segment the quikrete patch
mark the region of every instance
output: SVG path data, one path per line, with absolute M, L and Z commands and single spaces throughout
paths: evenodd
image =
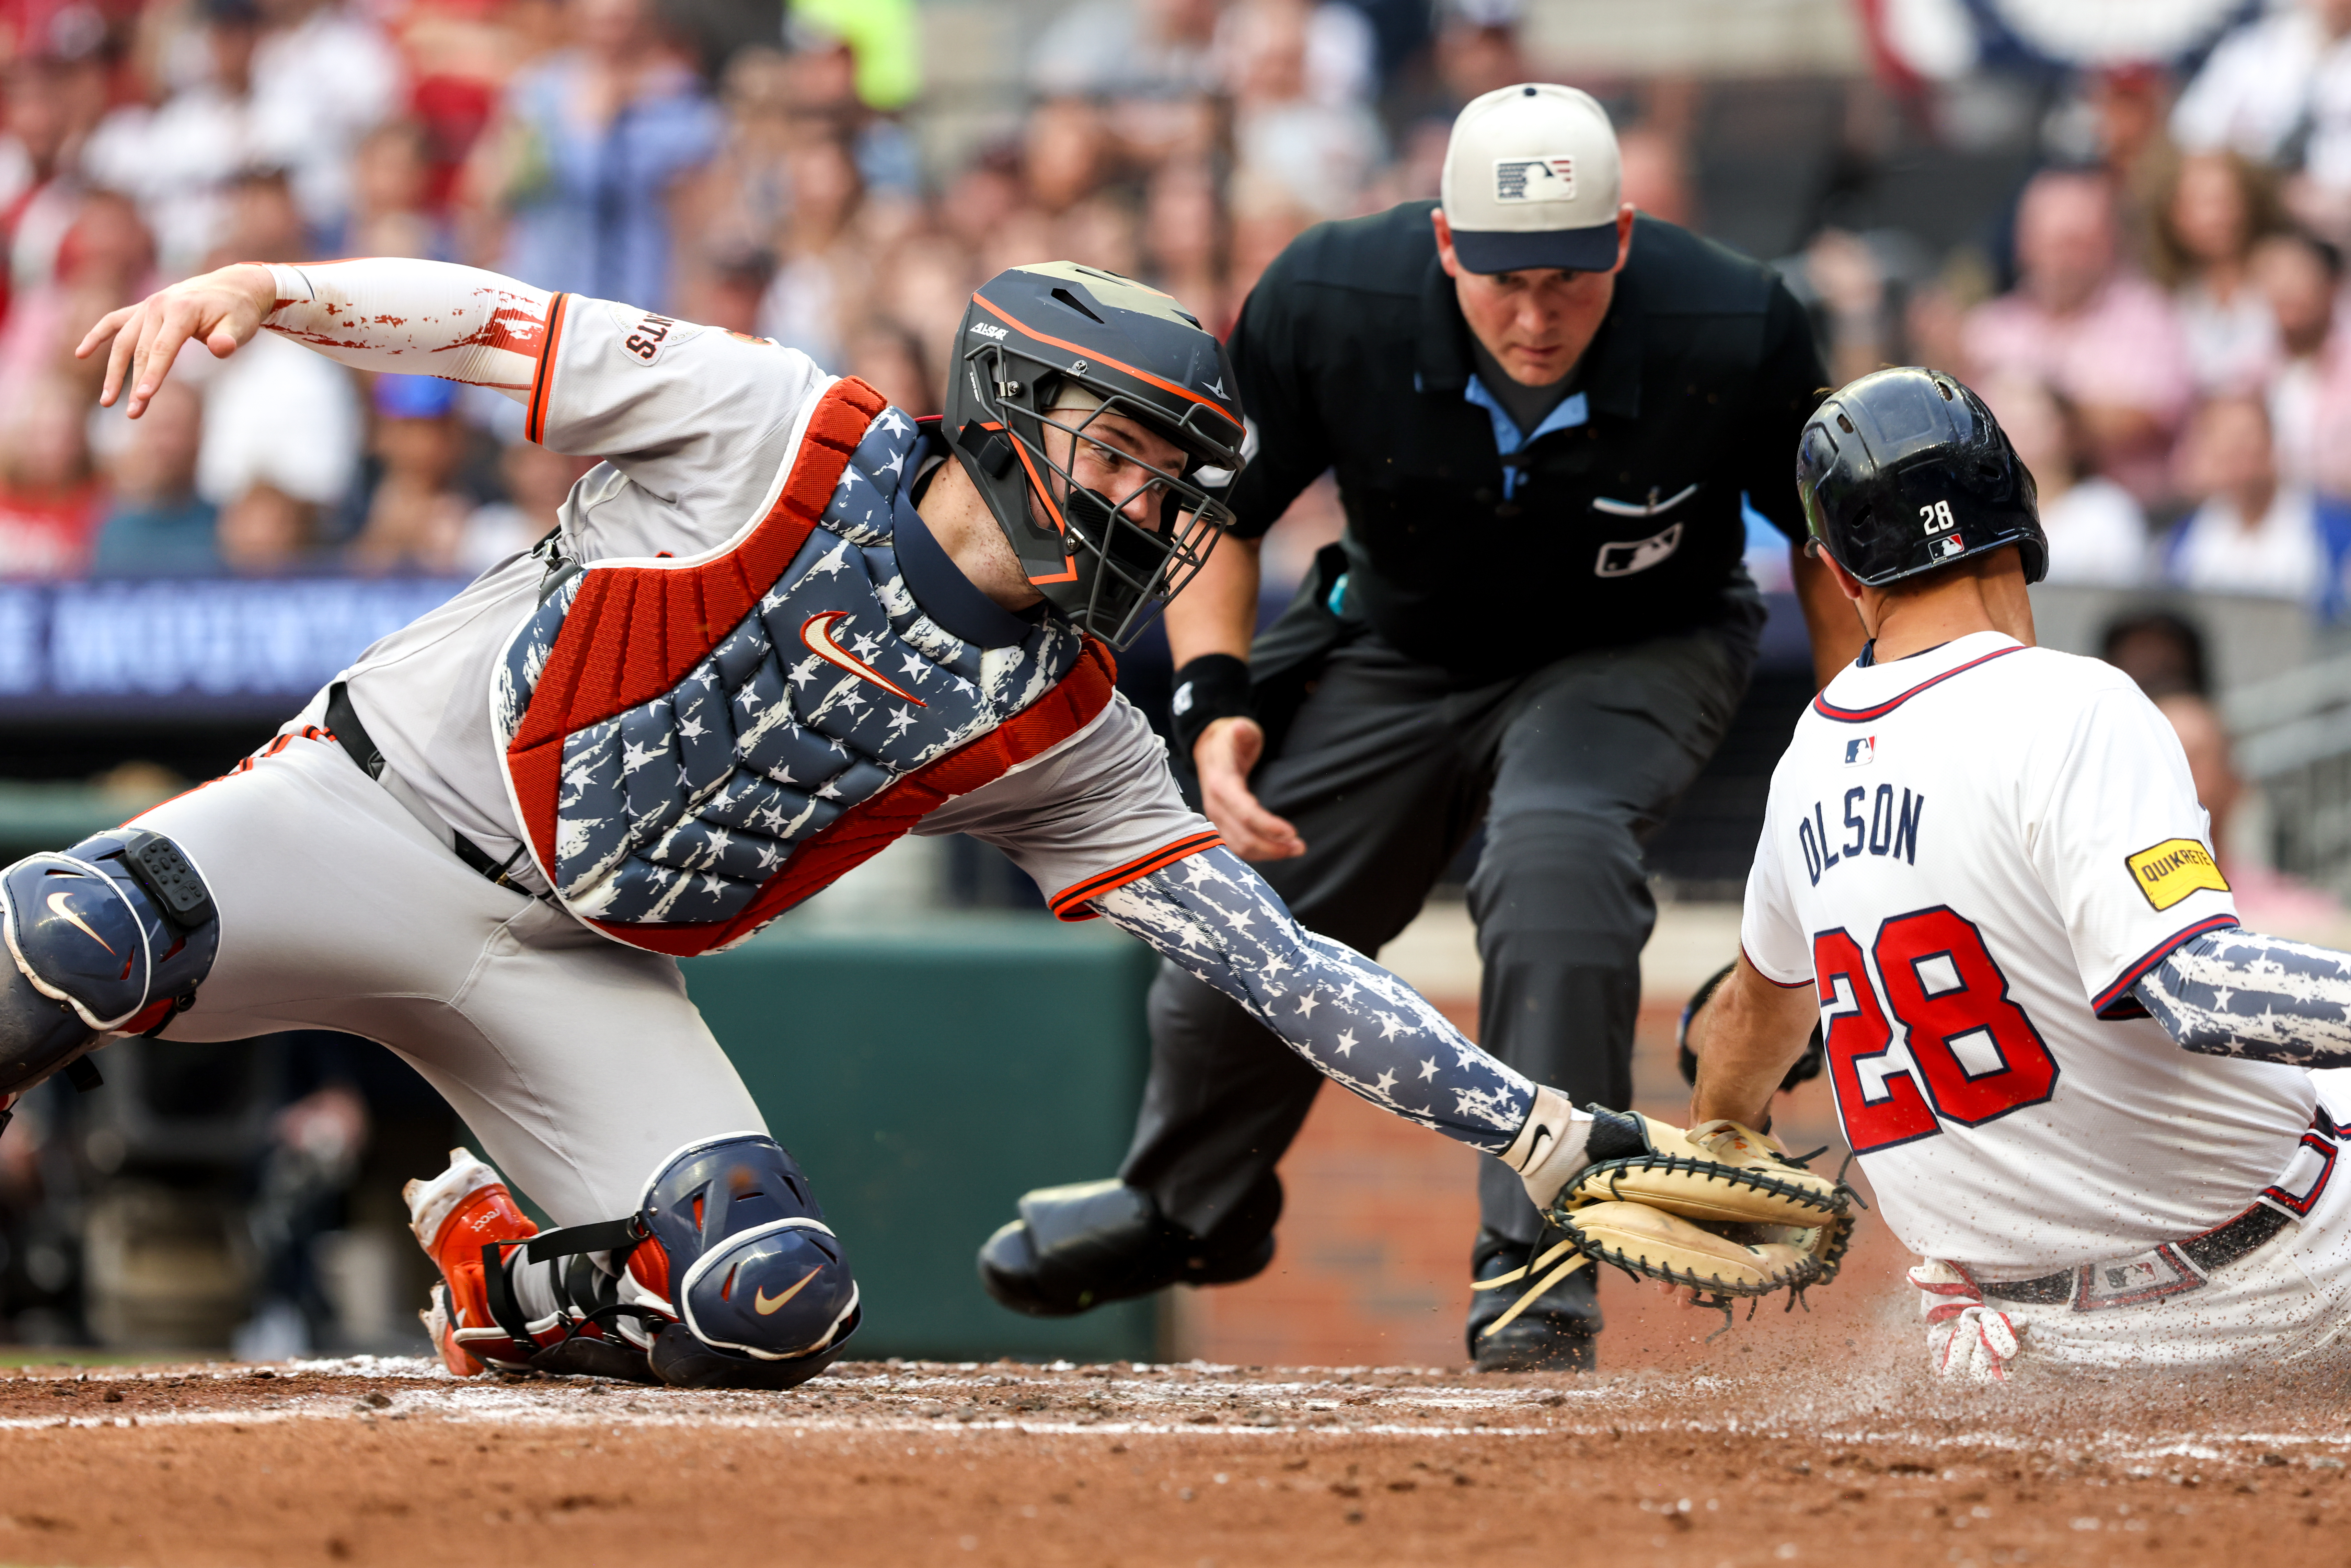
M 2210 852 L 2202 843 L 2191 839 L 2175 837 L 2128 856 L 2126 862 L 2139 889 L 2157 911 L 2168 910 L 2194 893 L 2205 890 L 2229 892 L 2229 885 Z

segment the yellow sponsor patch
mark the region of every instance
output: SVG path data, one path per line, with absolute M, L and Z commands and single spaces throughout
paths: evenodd
M 2173 838 L 2127 857 L 2126 863 L 2140 891 L 2158 912 L 2168 909 L 2198 891 L 2229 892 L 2229 886 L 2210 852 L 2200 841 L 2185 838 Z

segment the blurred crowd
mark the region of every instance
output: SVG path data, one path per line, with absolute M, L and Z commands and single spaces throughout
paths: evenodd
M 91 322 L 158 286 L 230 261 L 396 254 L 458 260 L 780 340 L 923 413 L 936 406 L 950 336 L 975 283 L 1009 263 L 1067 255 L 1163 284 L 1221 331 L 1263 265 L 1308 224 L 1432 192 L 1446 125 L 1459 101 L 1524 74 L 1509 0 L 1469 0 L 1434 28 L 1410 6 L 1281 0 L 1077 0 L 1034 38 L 1023 114 L 956 168 L 926 179 L 907 120 L 917 18 L 912 5 L 692 0 L 12 0 L 0 7 L 7 62 L 0 85 L 0 576 L 477 570 L 543 534 L 580 465 L 521 443 L 519 410 L 495 395 L 413 377 L 360 378 L 273 339 L 220 363 L 192 345 L 152 414 L 135 423 L 93 406 L 102 363 L 72 357 Z
M 2038 480 L 2054 581 L 2116 587 L 2161 586 L 2294 600 L 2329 620 L 2344 615 L 2351 568 L 2351 323 L 2345 302 L 2345 246 L 2351 244 L 2351 0 L 2277 0 L 2254 8 L 2189 70 L 2109 67 L 2075 78 L 2043 141 L 2044 162 L 2020 189 L 1991 254 L 1909 280 L 1883 243 L 1830 229 L 1790 266 L 1813 301 L 1837 380 L 1896 355 L 1951 368 L 1986 395 Z
M 136 424 L 93 406 L 99 365 L 71 355 L 91 321 L 158 285 L 226 261 L 401 254 L 454 259 L 779 340 L 922 413 L 936 407 L 951 332 L 976 282 L 1009 263 L 1063 255 L 1159 284 L 1222 332 L 1272 256 L 1309 225 L 1433 193 L 1451 114 L 1479 91 L 1561 69 L 1525 54 L 1520 0 L 1071 0 L 1029 37 L 1016 112 L 942 155 L 923 144 L 915 6 L 896 0 L 4 0 L 0 141 L 0 577 L 397 570 L 469 575 L 542 535 L 580 465 L 521 443 L 519 410 L 495 394 L 412 377 L 360 378 L 275 340 L 222 363 L 192 348 L 153 414 Z M 1824 226 L 1782 266 L 1813 310 L 1835 380 L 1902 359 L 1952 369 L 1985 392 L 2040 481 L 2056 581 L 2271 594 L 2335 618 L 2351 598 L 2351 326 L 2344 323 L 2344 246 L 2351 242 L 2351 0 L 2281 0 L 2254 13 L 2190 69 L 2103 68 L 2070 84 L 2065 136 L 1959 258 L 1920 257 L 1898 237 Z M 1653 84 L 1621 103 L 1627 198 L 1662 217 L 1693 218 L 1688 84 Z M 1274 542 L 1277 558 L 1309 552 L 1338 525 L 1327 489 Z M 1752 558 L 1766 580 L 1785 572 L 1766 536 Z

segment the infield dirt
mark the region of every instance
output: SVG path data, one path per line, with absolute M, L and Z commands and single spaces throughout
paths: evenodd
M 572 1381 L 455 1382 L 423 1361 L 316 1362 L 270 1367 L 33 1368 L 0 1382 L 0 1562 L 83 1564 L 466 1563 L 471 1562 L 1090 1564 L 1541 1563 L 2198 1563 L 2257 1553 L 2263 1568 L 2346 1562 L 2351 1439 L 2336 1378 L 2118 1376 L 1956 1393 L 1878 1368 L 1916 1364 L 1910 1333 L 1828 1363 L 1753 1338 L 1738 1371 L 1479 1378 L 1456 1371 L 851 1363 L 800 1392 L 711 1394 Z

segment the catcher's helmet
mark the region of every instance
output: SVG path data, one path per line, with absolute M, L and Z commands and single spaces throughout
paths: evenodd
M 1838 390 L 1813 413 L 1800 439 L 1795 478 L 1812 537 L 1848 574 L 1873 588 L 2012 544 L 2018 547 L 2028 582 L 2039 582 L 2047 569 L 2047 540 L 2038 517 L 2035 484 L 1985 404 L 1974 392 L 1947 374 L 1917 366 L 1875 371 Z
M 1055 611 L 1122 648 L 1198 569 L 1231 513 L 1206 486 L 1224 487 L 1241 466 L 1244 424 L 1222 346 L 1169 296 L 1117 275 L 1066 261 L 1016 267 L 989 280 L 974 295 L 961 327 L 942 421 L 962 464 L 1013 546 L 1029 579 Z M 1087 441 L 1134 465 L 1134 486 L 1113 497 L 1079 485 L 1069 471 L 1077 441 Z M 1095 425 L 1111 413 L 1130 418 L 1183 450 L 1181 472 L 1153 466 Z M 1122 510 L 1140 491 L 1155 497 L 1147 527 Z M 1049 443 L 1048 427 L 1071 438 Z

